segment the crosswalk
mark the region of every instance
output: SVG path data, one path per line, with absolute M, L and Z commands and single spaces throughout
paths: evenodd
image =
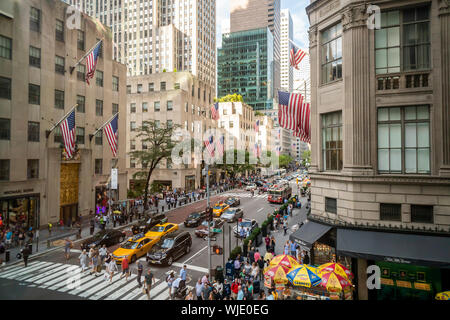
M 244 192 L 236 193 L 234 192 L 221 194 L 221 196 L 230 197 L 247 198 L 247 197 L 252 198 L 263 198 L 267 199 L 267 193 L 258 194 L 256 191 L 253 197 L 252 197 L 250 192 L 248 191 L 249 192 Z
M 144 300 L 148 299 L 147 294 L 138 286 L 136 274 L 129 275 L 128 282 L 124 276 L 121 280 L 121 272 L 116 273 L 113 277 L 111 282 L 105 277 L 104 270 L 96 276 L 90 273 L 90 269 L 83 272 L 79 266 L 68 264 L 40 261 L 31 261 L 26 268 L 21 264 L 6 267 L 0 270 L 0 278 L 18 281 L 30 287 L 46 289 L 74 295 L 91 300 Z M 161 279 L 155 278 L 155 284 L 153 284 L 150 294 L 151 300 L 165 300 L 169 299 L 169 290 L 165 278 Z M 192 290 L 192 286 L 188 286 L 188 290 Z M 144 277 L 141 278 L 143 283 Z

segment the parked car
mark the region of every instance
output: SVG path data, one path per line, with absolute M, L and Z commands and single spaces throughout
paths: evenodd
M 189 227 L 196 227 L 200 225 L 202 221 L 206 218 L 206 212 L 204 211 L 197 211 L 199 212 L 194 212 L 189 215 L 184 222 L 184 226 Z
M 158 224 L 162 224 L 167 222 L 167 217 L 162 213 L 157 213 L 153 215 L 152 215 L 140 220 L 132 226 L 131 230 L 132 230 L 133 235 L 135 235 L 141 233 L 145 233 L 149 230 L 154 226 Z
M 243 210 L 239 208 L 229 208 L 222 214 L 221 219 L 230 223 L 233 222 L 234 222 L 238 219 L 243 217 Z
M 118 230 L 112 229 L 105 229 L 95 234 L 91 237 L 85 240 L 81 244 L 81 250 L 89 250 L 92 245 L 99 247 L 105 245 L 108 247 L 116 244 L 121 243 L 126 239 L 126 233 Z
M 235 236 L 240 237 L 241 228 L 242 230 L 243 228 L 246 232 L 246 235 L 251 233 L 252 232 L 254 228 L 258 227 L 258 224 L 255 219 L 242 219 L 242 220 L 238 225 L 233 227 L 233 234 L 234 232 Z
M 240 199 L 235 197 L 228 197 L 225 201 L 225 203 L 231 207 L 235 207 L 240 205 Z
M 176 231 L 165 236 L 147 253 L 146 260 L 148 265 L 153 264 L 164 264 L 170 266 L 177 259 L 184 255 L 189 253 L 192 245 L 192 238 L 189 232 L 185 231 Z
M 249 191 L 257 189 L 257 186 L 254 184 L 248 184 L 245 189 L 247 191 Z
M 203 238 L 207 237 L 209 232 L 208 227 L 208 223 L 210 226 L 210 228 L 214 228 L 218 229 L 221 228 L 224 222 L 222 219 L 216 218 L 214 219 L 210 223 L 207 221 L 203 221 L 201 225 L 195 230 L 195 235 L 198 237 Z M 217 233 L 211 232 L 211 236 L 215 235 Z

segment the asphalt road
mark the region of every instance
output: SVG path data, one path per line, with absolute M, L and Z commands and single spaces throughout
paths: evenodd
M 103 274 L 99 276 L 90 275 L 88 270 L 81 274 L 78 265 L 79 248 L 75 247 L 69 260 L 65 261 L 63 249 L 55 250 L 30 261 L 27 268 L 23 268 L 23 263 L 6 267 L 0 271 L 1 284 L 0 289 L 0 299 L 51 299 L 102 299 L 148 299 L 137 286 L 136 275 L 136 264 L 131 264 L 132 275 L 129 280 L 119 279 L 119 275 L 115 275 L 111 284 L 104 279 Z M 144 265 L 144 275 L 150 267 L 155 277 L 156 282 L 151 291 L 151 298 L 157 300 L 168 300 L 168 288 L 165 280 L 169 272 L 174 271 L 177 275 L 183 265 L 187 264 L 187 287 L 193 287 L 198 278 L 208 272 L 208 240 L 196 237 L 194 233 L 195 228 L 186 228 L 182 223 L 190 213 L 206 207 L 206 200 L 176 209 L 167 214 L 169 222 L 180 224 L 179 229 L 190 231 L 193 241 L 191 251 L 186 255 L 181 257 L 169 267 L 153 265 L 149 266 L 145 263 L 145 257 L 140 258 Z M 235 190 L 211 198 L 211 206 L 219 200 L 231 195 L 238 196 L 241 200 L 240 208 L 244 210 L 244 218 L 255 219 L 260 226 L 269 213 L 274 211 L 280 205 L 270 204 L 267 200 L 267 194 L 250 196 L 250 192 Z M 215 241 L 211 241 L 211 246 L 217 244 L 224 248 L 224 255 L 211 255 L 211 267 L 222 266 L 225 258 L 229 256 L 230 250 L 234 248 L 238 242 L 237 237 L 228 235 L 235 224 L 224 223 L 224 233 L 217 235 Z M 119 245 L 108 248 L 108 252 L 113 252 Z M 295 194 L 296 187 L 292 186 Z M 76 270 L 70 270 L 71 266 Z

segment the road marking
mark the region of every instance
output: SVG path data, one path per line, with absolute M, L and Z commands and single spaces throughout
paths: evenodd
M 262 208 L 264 207 L 260 208 L 257 212 L 259 212 L 263 210 L 265 208 Z
M 46 262 L 45 263 L 38 265 L 36 265 L 31 268 L 21 266 L 17 266 L 18 270 L 14 271 L 7 275 L 2 275 L 3 278 L 12 279 L 17 279 L 22 278 L 28 276 L 29 273 L 36 272 L 36 270 L 38 270 L 43 267 L 46 266 L 50 265 L 52 263 Z
M 67 273 L 67 267 L 69 266 L 62 264 L 56 264 L 58 265 L 54 265 L 52 269 L 44 272 L 37 276 L 30 278 L 26 279 L 25 281 L 37 283 L 42 283 L 44 281 L 41 280 L 49 280 L 62 273 Z M 40 282 L 38 281 L 42 281 L 42 282 Z
M 92 275 L 89 276 L 91 277 L 86 277 L 81 280 L 81 282 L 79 287 L 74 288 L 70 288 L 66 284 L 65 288 L 61 288 L 56 291 L 63 292 L 67 292 L 70 294 L 79 295 L 77 294 L 81 293 L 87 289 L 92 287 L 101 281 L 106 281 L 101 275 L 96 277 Z M 81 283 L 82 283 L 85 279 L 84 284 L 82 284 Z
M 115 300 L 117 299 L 121 296 L 131 291 L 131 290 L 138 289 L 138 285 L 137 281 L 132 281 L 126 285 L 112 294 L 105 297 L 104 300 Z
M 11 269 L 6 272 L 1 272 L 0 275 L 1 277 L 5 277 L 13 274 L 19 272 L 17 271 L 22 271 L 27 270 L 20 265 L 15 265 L 11 267 Z M 32 263 L 28 265 L 27 269 L 30 269 L 36 267 L 34 266 L 43 265 L 47 262 L 39 261 L 34 262 L 36 263 Z
M 105 279 L 103 272 L 98 276 L 102 281 L 103 279 L 103 283 L 97 283 L 96 285 L 89 289 L 79 294 L 80 297 L 88 297 L 108 286 L 110 286 L 116 283 L 117 281 L 121 280 L 120 277 L 121 273 L 118 273 L 114 275 L 112 279 L 112 283 L 111 284 L 109 278 Z
M 66 281 L 68 277 L 68 274 L 60 274 L 60 275 L 53 279 L 38 287 L 43 288 L 48 288 L 52 286 L 53 290 L 62 286 L 65 285 Z M 80 274 L 80 279 L 87 276 L 87 274 Z
M 187 269 L 193 270 L 201 272 L 208 273 L 208 269 L 207 268 L 191 265 L 186 264 Z M 171 265 L 182 268 L 185 264 L 175 262 Z
M 17 265 L 9 265 L 11 266 L 6 266 L 0 269 L 0 274 L 4 273 L 9 272 L 16 269 L 17 267 Z M 30 262 L 29 261 L 28 266 L 33 266 L 33 265 L 38 263 L 42 263 L 42 261 L 35 260 L 35 261 Z
M 200 250 L 195 254 L 186 260 L 182 263 L 184 265 L 185 264 L 199 254 L 203 251 L 209 247 L 207 246 L 206 246 Z
M 117 290 L 122 287 L 127 285 L 128 283 L 129 282 L 125 282 L 121 279 L 118 280 L 112 283 L 109 283 L 109 281 L 107 281 L 109 286 L 102 290 L 89 297 L 89 299 L 97 300 L 108 294 L 112 291 Z M 135 282 L 136 276 L 137 275 L 131 275 L 128 279 L 128 281 Z
M 154 296 L 153 297 L 157 296 L 160 292 L 164 290 L 165 287 L 168 291 L 168 287 L 166 281 L 162 282 L 154 288 L 153 287 L 150 291 L 150 297 Z M 137 300 L 144 300 L 148 299 L 147 294 L 142 294 L 142 296 Z M 150 299 L 153 300 L 152 298 Z
M 40 267 L 41 268 L 30 273 L 24 273 L 16 278 L 17 279 L 21 278 L 19 279 L 22 281 L 29 281 L 28 278 L 31 278 L 36 277 L 36 276 L 48 271 L 48 269 L 52 269 L 62 264 L 56 263 L 58 264 L 50 264 L 46 266 Z M 37 272 L 38 274 L 35 273 Z

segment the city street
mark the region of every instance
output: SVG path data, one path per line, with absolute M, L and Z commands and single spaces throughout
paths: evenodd
M 112 284 L 104 279 L 103 273 L 99 276 L 90 275 L 88 270 L 80 274 L 78 257 L 80 252 L 79 246 L 75 245 L 69 260 L 65 262 L 63 248 L 58 249 L 30 260 L 27 268 L 23 267 L 23 262 L 1 269 L 0 276 L 5 290 L 0 290 L 0 299 L 13 299 L 18 296 L 22 297 L 45 299 L 68 299 L 69 295 L 76 299 L 129 300 L 144 300 L 148 298 L 137 285 L 136 276 L 136 263 L 130 266 L 132 274 L 127 281 L 117 273 L 113 278 Z M 189 213 L 204 208 L 206 201 L 201 201 L 170 211 L 167 215 L 170 222 L 179 224 L 180 230 L 188 230 L 191 234 L 193 243 L 189 254 L 181 257 L 170 266 L 150 266 L 156 281 L 150 293 L 151 299 L 160 300 L 165 300 L 169 298 L 168 288 L 165 279 L 172 270 L 178 275 L 180 270 L 185 263 L 187 267 L 187 285 L 190 290 L 198 279 L 208 272 L 208 245 L 207 238 L 203 239 L 195 236 L 194 232 L 195 228 L 185 228 L 183 222 Z M 229 196 L 235 196 L 241 199 L 240 207 L 244 212 L 244 218 L 255 219 L 259 225 L 266 219 L 268 213 L 274 211 L 278 206 L 267 201 L 267 193 L 251 197 L 250 192 L 239 190 L 233 190 L 211 198 L 212 205 L 217 201 Z M 235 224 L 224 223 L 224 234 L 218 234 L 211 242 L 211 246 L 216 244 L 224 248 L 224 255 L 212 255 L 211 269 L 224 265 L 224 259 L 228 258 L 230 252 L 238 242 L 236 237 L 228 235 Z M 278 243 L 284 243 L 289 235 L 281 237 L 282 230 L 276 237 Z M 145 275 L 149 267 L 145 261 L 145 257 L 141 257 Z M 307 217 L 304 207 L 298 212 L 302 212 L 301 221 Z M 119 245 L 108 247 L 108 252 L 113 252 Z M 70 279 L 79 279 L 78 285 L 70 283 Z M 130 228 L 126 227 L 127 233 L 131 234 Z M 261 246 L 260 251 L 265 252 L 264 246 Z M 42 292 L 52 292 L 44 296 Z M 294 193 L 297 187 L 292 185 Z M 306 204 L 306 198 L 301 200 Z

